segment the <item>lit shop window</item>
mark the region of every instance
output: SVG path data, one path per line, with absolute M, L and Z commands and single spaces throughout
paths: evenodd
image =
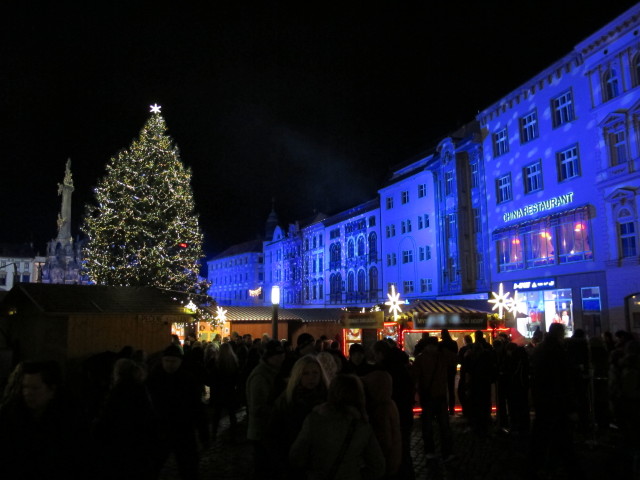
M 523 269 L 524 267 L 523 242 L 516 230 L 513 230 L 497 242 L 498 260 L 498 267 L 500 272 L 505 272 L 515 270 Z
M 571 215 L 567 215 L 560 218 L 560 223 L 556 229 L 558 236 L 558 259 L 560 263 L 568 263 L 593 259 L 593 252 L 591 248 L 590 235 L 590 226 L 586 212 L 578 212 Z
M 541 221 L 532 225 L 530 231 L 523 235 L 526 247 L 525 251 L 526 263 L 527 267 L 535 267 L 547 265 L 555 263 L 555 250 L 554 246 L 555 238 L 554 231 L 550 226 L 548 221 Z

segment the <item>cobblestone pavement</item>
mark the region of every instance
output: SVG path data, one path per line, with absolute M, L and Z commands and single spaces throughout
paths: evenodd
M 420 419 L 415 418 L 411 446 L 416 479 L 471 480 L 487 479 L 504 480 L 528 480 L 532 471 L 528 454 L 528 438 L 499 433 L 480 438 L 470 432 L 463 416 L 450 417 L 453 432 L 455 459 L 446 463 L 439 458 L 426 460 L 423 448 Z M 215 442 L 201 454 L 200 472 L 203 479 L 250 479 L 253 473 L 253 462 L 251 446 L 246 439 L 246 421 L 244 409 L 238 415 L 239 423 L 234 438 L 231 437 L 228 420 L 222 419 L 219 434 Z M 579 480 L 634 480 L 630 462 L 619 458 L 624 453 L 619 435 L 614 431 L 607 438 L 591 439 L 576 442 L 577 457 L 584 473 Z M 170 458 L 161 475 L 161 480 L 178 480 L 179 476 L 173 458 Z M 557 471 L 547 471 L 543 468 L 537 479 L 546 480 L 575 479 L 568 474 Z

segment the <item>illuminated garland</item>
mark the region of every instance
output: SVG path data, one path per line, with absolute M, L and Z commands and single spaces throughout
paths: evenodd
M 106 174 L 95 189 L 95 205 L 88 205 L 82 229 L 89 238 L 85 252 L 85 271 L 96 284 L 120 286 L 153 286 L 182 291 L 206 291 L 206 286 L 198 279 L 199 261 L 203 256 L 202 245 L 203 239 L 195 209 L 191 181 L 191 171 L 183 165 L 177 148 L 166 133 L 167 128 L 158 106 L 154 104 L 151 116 L 128 150 L 124 150 L 110 160 L 106 168 Z

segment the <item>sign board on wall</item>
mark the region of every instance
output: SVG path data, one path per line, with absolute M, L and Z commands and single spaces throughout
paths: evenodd
M 384 325 L 384 311 L 375 311 L 373 312 L 367 312 L 363 313 L 357 312 L 346 312 L 342 314 L 341 319 L 342 324 L 346 328 L 375 329 L 382 329 Z
M 458 330 L 475 330 L 487 328 L 487 320 L 486 316 L 462 316 L 458 314 L 444 313 L 415 313 L 413 317 L 414 329 L 442 329 L 444 328 Z

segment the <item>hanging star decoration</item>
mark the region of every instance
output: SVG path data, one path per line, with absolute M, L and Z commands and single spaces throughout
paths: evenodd
M 398 320 L 398 314 L 402 312 L 400 306 L 402 302 L 400 300 L 400 294 L 396 292 L 394 285 L 391 285 L 391 292 L 387 294 L 389 301 L 384 304 L 389 306 L 389 313 L 393 315 L 394 321 L 397 322 Z
M 151 113 L 155 113 L 160 114 L 161 112 L 161 106 L 154 104 L 155 105 L 151 105 L 150 108 Z
M 227 318 L 226 316 L 227 310 L 224 310 L 222 307 L 218 306 L 216 308 L 216 315 L 215 320 L 219 322 L 219 323 L 223 323 L 225 322 Z
M 503 292 L 503 283 L 500 283 L 499 288 L 499 293 L 493 292 L 492 293 L 493 298 L 487 301 L 494 304 L 492 310 L 498 309 L 498 315 L 501 320 L 503 317 L 503 312 L 505 309 L 508 313 L 512 310 L 514 301 L 513 299 L 509 298 L 510 292 Z
M 517 290 L 514 293 L 514 297 L 511 303 L 511 307 L 510 312 L 514 313 L 514 317 L 519 313 L 527 315 L 528 311 L 527 305 L 525 301 L 527 296 L 520 296 Z

